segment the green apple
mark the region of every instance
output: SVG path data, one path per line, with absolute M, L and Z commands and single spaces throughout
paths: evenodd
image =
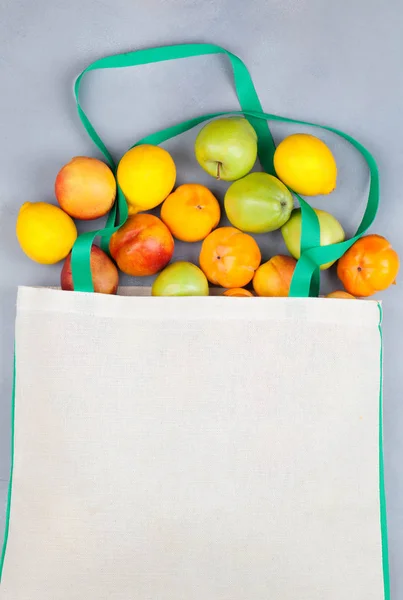
M 209 296 L 209 288 L 207 279 L 203 272 L 195 265 L 190 262 L 179 261 L 168 266 L 158 275 L 153 284 L 152 291 L 152 296 Z
M 233 181 L 246 175 L 253 168 L 257 155 L 257 135 L 254 129 L 244 117 L 231 117 L 214 120 L 205 125 L 196 138 L 195 147 L 196 158 L 200 165 L 206 172 L 215 177 L 227 181 Z
M 344 231 L 340 223 L 334 216 L 327 212 L 322 210 L 314 209 L 319 220 L 320 228 L 320 245 L 324 246 L 344 241 L 345 237 Z M 292 213 L 290 218 L 286 224 L 282 227 L 282 234 L 288 250 L 294 258 L 299 259 L 300 255 L 301 233 L 301 224 L 302 220 L 301 209 L 295 209 Z M 322 270 L 329 268 L 335 261 L 320 266 Z
M 285 185 L 277 178 L 266 173 L 254 172 L 231 184 L 226 193 L 224 202 L 227 216 L 232 225 L 245 232 L 258 233 L 265 233 L 278 229 L 288 221 L 293 207 L 293 197 Z

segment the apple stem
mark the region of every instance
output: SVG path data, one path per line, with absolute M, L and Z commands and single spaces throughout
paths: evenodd
M 221 170 L 222 164 L 221 162 L 217 162 L 217 172 L 216 179 L 219 180 L 220 180 L 221 176 Z

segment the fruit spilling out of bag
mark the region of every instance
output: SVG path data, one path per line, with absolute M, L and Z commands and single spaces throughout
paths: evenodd
M 224 198 L 225 213 L 232 226 L 219 227 L 222 212 L 219 201 L 207 187 L 198 183 L 186 183 L 175 188 L 176 166 L 170 154 L 160 147 L 147 144 L 135 146 L 122 157 L 115 175 L 106 164 L 96 158 L 76 157 L 63 167 L 56 176 L 55 193 L 59 207 L 41 202 L 23 204 L 18 215 L 16 231 L 21 248 L 30 259 L 43 264 L 53 264 L 65 259 L 61 275 L 61 287 L 65 290 L 74 290 L 71 263 L 71 251 L 78 234 L 73 219 L 90 220 L 104 216 L 110 211 L 116 199 L 118 182 L 128 204 L 129 218 L 110 238 L 109 256 L 94 244 L 90 261 L 95 293 L 116 294 L 120 271 L 133 277 L 156 276 L 151 290 L 154 296 L 209 296 L 209 283 L 226 289 L 223 296 L 242 297 L 288 297 L 295 266 L 301 255 L 302 210 L 294 207 L 293 192 L 307 196 L 330 194 L 336 188 L 337 166 L 333 154 L 324 142 L 312 135 L 298 133 L 288 136 L 277 146 L 274 156 L 275 176 L 262 172 L 251 172 L 257 160 L 257 135 L 250 122 L 241 116 L 212 120 L 200 130 L 195 142 L 195 157 L 202 168 L 214 178 L 230 182 Z M 337 262 L 337 274 L 345 289 L 329 293 L 328 298 L 350 299 L 370 296 L 386 289 L 395 282 L 399 268 L 399 257 L 385 238 L 378 235 L 366 235 L 355 242 Z M 280 229 L 290 256 L 278 255 L 263 264 L 259 246 L 251 234 L 265 234 Z M 345 241 L 344 229 L 330 212 L 314 209 L 320 226 L 320 245 L 324 246 Z M 202 242 L 198 265 L 183 261 L 172 262 L 176 240 L 188 243 Z M 161 205 L 160 217 L 146 213 Z M 332 266 L 331 262 L 320 266 L 325 270 Z

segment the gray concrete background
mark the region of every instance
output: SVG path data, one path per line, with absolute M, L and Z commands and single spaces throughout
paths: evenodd
M 151 46 L 187 42 L 214 42 L 241 56 L 250 69 L 265 111 L 325 123 L 345 130 L 363 142 L 376 157 L 381 171 L 382 201 L 380 214 L 373 231 L 387 236 L 403 257 L 403 206 L 401 184 L 403 170 L 402 131 L 403 82 L 401 73 L 403 6 L 399 0 L 341 0 L 333 2 L 322 0 L 203 0 L 30 0 L 0 0 L 0 139 L 3 153 L 0 165 L 0 290 L 1 294 L 0 501 L 4 507 L 9 470 L 11 376 L 16 289 L 18 285 L 58 285 L 60 266 L 46 267 L 29 262 L 18 247 L 14 231 L 18 208 L 24 201 L 54 201 L 53 184 L 57 170 L 75 154 L 98 155 L 77 119 L 72 93 L 73 79 L 88 63 L 104 55 Z M 224 58 L 211 56 L 132 69 L 90 74 L 83 86 L 83 104 L 103 138 L 117 158 L 141 136 L 185 118 L 214 110 L 237 109 L 229 65 Z M 403 599 L 403 478 L 401 464 L 403 449 L 402 367 L 402 327 L 403 275 L 394 288 L 379 296 L 384 302 L 385 380 L 385 450 L 390 546 L 392 600 Z M 367 172 L 362 160 L 349 146 L 329 135 L 322 136 L 333 148 L 339 167 L 338 189 L 330 198 L 314 200 L 313 205 L 333 211 L 351 235 L 362 214 L 367 186 Z M 193 132 L 168 144 L 178 165 L 178 182 L 193 181 L 207 183 L 221 198 L 226 184 L 218 185 L 196 166 L 192 152 Z M 265 259 L 283 249 L 279 234 L 259 237 Z M 177 247 L 176 256 L 197 257 L 197 246 Z M 324 276 L 323 290 L 337 287 L 334 274 Z M 289 127 L 272 127 L 277 140 L 291 131 Z M 0 511 L 0 536 L 4 523 L 4 509 Z

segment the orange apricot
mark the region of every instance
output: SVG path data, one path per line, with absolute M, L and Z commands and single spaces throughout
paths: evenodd
M 112 208 L 116 194 L 116 181 L 111 169 L 103 162 L 95 158 L 78 156 L 74 158 L 59 171 L 55 183 L 55 194 L 60 207 L 71 216 L 76 219 L 89 220 L 103 216 Z
M 287 297 L 289 293 L 291 282 L 296 264 L 296 260 L 290 256 L 278 255 L 273 257 L 268 261 L 260 266 L 256 272 L 253 281 L 253 286 L 255 291 L 258 296 L 273 297 Z
M 183 184 L 167 197 L 161 208 L 161 219 L 168 227 L 176 239 L 186 242 L 196 242 L 205 239 L 210 232 L 218 225 L 221 215 L 220 206 L 218 201 L 208 188 L 199 184 Z
M 355 296 L 352 295 L 344 291 L 339 290 L 328 294 L 327 293 L 326 298 L 341 299 L 356 299 Z

